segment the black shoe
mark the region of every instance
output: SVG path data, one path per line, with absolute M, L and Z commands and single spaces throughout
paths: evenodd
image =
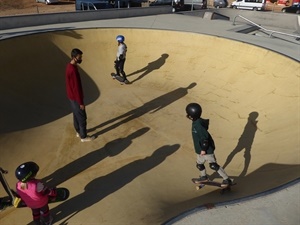
M 208 176 L 206 174 L 205 176 L 201 176 L 199 179 L 199 181 L 203 181 L 201 182 L 205 181 L 208 181 Z
M 126 79 L 120 82 L 121 85 L 126 84 L 130 84 L 130 82 Z
M 208 181 L 208 176 L 206 175 L 204 176 L 202 176 L 196 180 L 194 180 L 194 184 L 195 182 L 197 184 L 198 182 L 198 184 L 202 182 Z
M 224 179 L 221 185 L 222 187 L 226 187 L 232 185 L 232 180 L 229 178 L 225 180 Z

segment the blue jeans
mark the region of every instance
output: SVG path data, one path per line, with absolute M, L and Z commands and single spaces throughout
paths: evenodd
M 86 111 L 81 109 L 80 110 L 80 106 L 77 101 L 71 100 L 70 99 L 71 106 L 73 113 L 73 121 L 74 127 L 76 131 L 80 136 L 81 139 L 86 138 L 87 134 L 86 125 L 87 127 L 87 118 Z

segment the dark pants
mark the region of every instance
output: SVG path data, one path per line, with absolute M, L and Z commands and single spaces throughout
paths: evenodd
M 123 60 L 116 61 L 115 65 L 116 73 L 119 77 L 120 75 L 121 74 L 125 81 L 126 79 L 127 81 L 126 73 L 124 71 L 124 67 L 126 59 L 121 59 Z
M 77 101 L 70 100 L 71 106 L 73 113 L 73 121 L 74 127 L 77 133 L 79 133 L 81 139 L 86 138 L 87 134 L 86 128 L 87 124 L 87 118 L 86 111 L 81 109 L 80 110 L 80 106 Z
M 41 225 L 41 219 L 40 217 L 42 213 L 43 221 L 47 223 L 48 221 L 49 223 L 50 217 L 50 213 L 49 209 L 48 204 L 40 208 L 36 209 L 32 209 L 33 220 L 34 220 L 35 225 Z

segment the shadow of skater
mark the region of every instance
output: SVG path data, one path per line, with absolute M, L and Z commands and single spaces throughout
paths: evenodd
M 53 215 L 55 221 L 61 220 L 65 218 L 65 220 L 59 224 L 68 224 L 68 219 L 72 217 L 76 214 L 85 209 L 95 204 L 116 191 L 117 191 L 129 183 L 142 174 L 154 168 L 160 164 L 169 156 L 174 153 L 179 149 L 180 145 L 178 144 L 172 145 L 166 145 L 159 148 L 153 152 L 151 156 L 146 157 L 142 159 L 136 160 L 104 176 L 96 178 L 89 183 L 85 186 L 84 192 L 62 203 L 51 210 L 51 214 Z
M 42 179 L 49 187 L 53 187 L 58 185 L 71 178 L 86 169 L 90 167 L 99 162 L 107 157 L 111 157 L 115 156 L 119 154 L 129 146 L 132 142 L 132 140 L 144 134 L 151 129 L 147 127 L 142 128 L 136 131 L 124 138 L 119 138 L 106 144 L 104 147 L 89 153 L 82 157 L 77 159 L 52 173 L 52 174 Z
M 244 149 L 245 149 L 244 156 L 245 160 L 244 164 L 244 168 L 239 177 L 244 177 L 247 173 L 248 168 L 251 160 L 251 149 L 257 129 L 257 123 L 258 121 L 256 120 L 259 114 L 256 112 L 251 112 L 248 117 L 248 121 L 241 136 L 238 141 L 237 145 L 227 158 L 225 163 L 223 167 L 224 168 L 231 162 L 235 155 Z
M 140 73 L 142 73 L 140 76 L 130 82 L 133 83 L 141 79 L 150 73 L 155 70 L 157 70 L 165 64 L 166 60 L 169 56 L 168 54 L 162 54 L 161 57 L 154 61 L 149 63 L 148 64 L 147 66 L 128 75 L 127 76 L 127 77 Z
M 124 123 L 128 122 L 145 114 L 149 112 L 154 113 L 181 98 L 185 96 L 188 92 L 187 90 L 192 88 L 196 86 L 196 83 L 191 83 L 188 87 L 184 88 L 178 88 L 170 92 L 152 100 L 139 107 L 128 112 L 115 118 L 114 118 L 94 127 L 89 129 L 89 133 L 90 132 L 114 122 L 118 120 L 122 120 L 94 134 L 97 138 L 97 136 L 115 128 Z

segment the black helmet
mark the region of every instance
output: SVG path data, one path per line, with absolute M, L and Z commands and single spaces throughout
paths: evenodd
M 202 109 L 200 105 L 196 103 L 191 103 L 186 106 L 186 110 L 187 116 L 191 117 L 194 121 L 195 120 L 199 118 L 200 118 L 200 117 L 202 113 Z
M 17 167 L 16 172 L 15 170 L 15 175 L 18 180 L 25 183 L 26 182 L 35 176 L 39 170 L 39 166 L 34 162 L 26 162 Z

